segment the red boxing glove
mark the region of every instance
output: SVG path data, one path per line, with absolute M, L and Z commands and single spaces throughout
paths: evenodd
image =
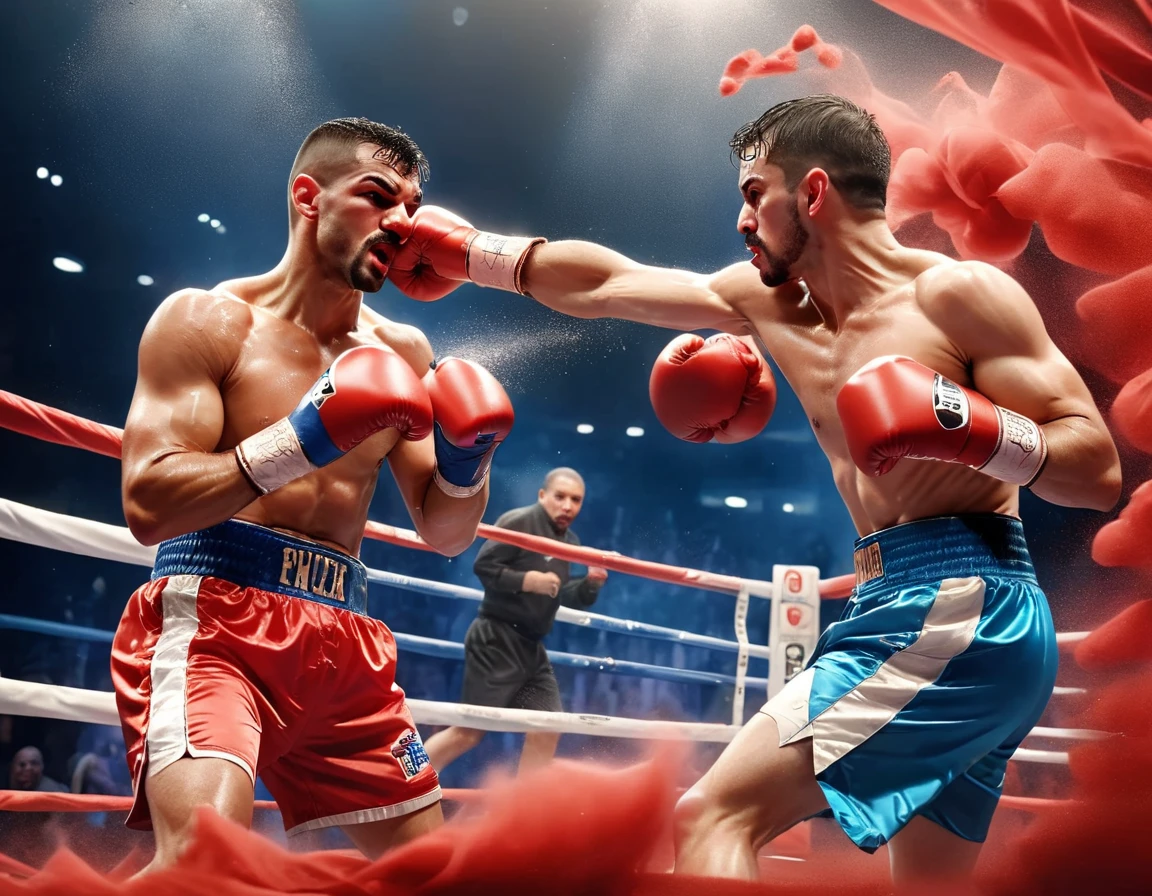
M 1041 429 L 1033 420 L 998 406 L 978 392 L 957 385 L 931 369 L 905 356 L 886 356 L 870 361 L 849 378 L 837 396 L 837 407 L 851 455 L 857 467 L 872 477 L 889 472 L 901 457 L 939 460 L 966 464 L 1000 480 L 1027 487 L 1039 476 L 1047 456 L 1047 445 Z
M 442 298 L 466 280 L 478 285 L 520 292 L 520 271 L 530 248 L 545 239 L 503 236 L 477 230 L 463 218 L 437 206 L 423 206 L 414 214 L 412 232 L 396 254 L 389 269 L 388 278 L 407 296 L 422 301 L 432 301 Z
M 435 363 L 424 379 L 433 406 L 435 447 L 437 462 L 435 481 L 445 493 L 455 497 L 470 497 L 482 489 L 495 451 L 513 426 L 514 414 L 510 400 L 500 383 L 482 366 L 470 361 L 450 357 Z
M 688 441 L 732 443 L 747 440 L 760 433 L 770 418 L 776 402 L 776 387 L 771 371 L 756 352 L 735 336 L 727 334 L 714 335 L 706 340 L 695 334 L 684 334 L 673 340 L 659 356 L 651 372 L 649 388 L 651 403 L 658 419 L 671 434 Z
M 240 468 L 263 495 L 336 460 L 371 435 L 386 428 L 396 428 L 405 439 L 421 440 L 431 432 L 433 420 L 432 404 L 425 387 L 407 362 L 385 346 L 365 345 L 341 353 L 288 416 L 241 442 L 235 449 Z

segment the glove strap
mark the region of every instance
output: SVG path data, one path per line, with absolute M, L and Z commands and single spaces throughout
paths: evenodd
M 478 231 L 468 246 L 466 268 L 469 280 L 483 287 L 492 287 L 522 294 L 520 279 L 521 270 L 531 248 L 537 244 L 547 242 L 543 237 L 513 237 Z
M 263 495 L 275 490 L 288 483 L 317 469 L 305 455 L 296 431 L 286 417 L 242 441 L 234 449 L 241 471 L 253 486 Z
M 1048 449 L 1043 432 L 1033 420 L 994 404 L 1000 424 L 998 445 L 986 462 L 977 469 L 995 478 L 1027 488 L 1037 480 L 1047 460 Z
M 483 489 L 497 444 L 494 434 L 482 434 L 478 436 L 474 445 L 465 447 L 452 444 L 444 435 L 438 422 L 434 427 L 434 440 L 437 463 L 434 479 L 438 487 L 447 495 L 460 498 L 472 497 Z

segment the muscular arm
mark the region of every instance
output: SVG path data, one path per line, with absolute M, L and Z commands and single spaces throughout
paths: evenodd
M 432 436 L 419 441 L 399 440 L 387 457 L 389 466 L 418 534 L 431 546 L 445 556 L 455 556 L 467 549 L 475 538 L 476 530 L 486 508 L 489 491 L 488 483 L 475 495 L 466 498 L 450 497 L 433 482 L 436 460 Z M 409 344 L 393 346 L 421 377 L 426 373 L 433 358 L 431 346 L 424 334 L 412 329 Z
M 1048 461 L 1030 490 L 1054 504 L 1103 510 L 1111 509 L 1119 499 L 1121 484 L 1120 465 L 1115 445 L 1087 388 L 1077 371 L 1054 345 L 1032 300 L 1012 278 L 987 264 L 966 263 L 926 273 L 922 299 L 927 313 L 970 361 L 974 388 L 997 404 L 1028 417 L 1040 425 L 1048 445 Z
M 763 291 L 766 305 L 772 299 L 769 289 L 761 284 L 754 268 L 745 262 L 710 275 L 643 265 L 597 244 L 578 241 L 561 241 L 534 246 L 524 265 L 520 280 L 527 295 L 555 311 L 581 318 L 615 318 L 681 330 L 715 329 L 740 335 L 749 332 L 749 322 L 732 304 L 743 290 Z
M 149 544 L 225 521 L 256 499 L 257 494 L 241 472 L 233 451 L 216 453 L 224 422 L 220 385 L 236 357 L 248 310 L 231 299 L 191 291 L 175 294 L 159 307 L 147 327 L 140 342 L 137 385 L 124 431 L 122 470 L 122 496 L 125 516 L 130 530 L 141 543 Z

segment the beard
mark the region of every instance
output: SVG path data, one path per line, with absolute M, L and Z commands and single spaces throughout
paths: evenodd
M 387 275 L 381 275 L 371 259 L 371 248 L 383 242 L 387 247 L 387 253 L 390 263 L 400 242 L 389 233 L 375 235 L 366 241 L 356 253 L 349 268 L 347 278 L 348 282 L 353 288 L 366 293 L 375 293 L 382 288 Z
M 781 240 L 782 246 L 779 253 L 772 252 L 756 234 L 749 234 L 745 239 L 747 246 L 758 248 L 767 267 L 759 272 L 762 282 L 768 287 L 778 287 L 795 278 L 792 272 L 792 268 L 801 256 L 808 240 L 808 234 L 801 225 L 798 212 L 794 206 L 790 208 L 791 213 L 789 225 Z
M 385 278 L 380 276 L 369 258 L 368 248 L 363 248 L 356 255 L 350 267 L 347 278 L 349 285 L 354 289 L 367 293 L 375 293 L 382 288 Z

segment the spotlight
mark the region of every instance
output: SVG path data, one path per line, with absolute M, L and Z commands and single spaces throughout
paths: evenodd
M 724 499 L 724 503 L 727 507 L 739 509 L 747 508 L 748 502 L 746 498 L 739 496 L 729 496 Z
M 644 428 L 637 426 L 631 426 L 626 428 L 626 435 L 632 437 L 640 437 L 644 435 Z
M 45 179 L 49 177 L 49 170 L 45 167 L 39 167 L 36 171 L 37 178 L 41 179 Z
M 62 256 L 53 257 L 53 266 L 60 271 L 68 273 L 78 273 L 83 272 L 84 268 L 83 264 L 73 259 Z
M 198 222 L 203 223 L 208 223 L 210 219 L 209 215 L 205 213 L 200 213 L 197 218 Z
M 51 175 L 50 179 L 50 183 L 54 186 L 60 186 L 62 183 L 62 177 L 57 174 L 55 175 Z
M 590 434 L 594 432 L 594 426 L 586 423 L 578 424 L 576 428 L 578 433 L 583 434 Z
M 149 286 L 154 284 L 154 280 L 151 276 L 144 274 L 137 276 L 137 284 L 144 286 Z
M 782 505 L 782 511 L 786 513 L 791 513 L 795 511 L 795 506 L 791 502 L 787 502 Z

